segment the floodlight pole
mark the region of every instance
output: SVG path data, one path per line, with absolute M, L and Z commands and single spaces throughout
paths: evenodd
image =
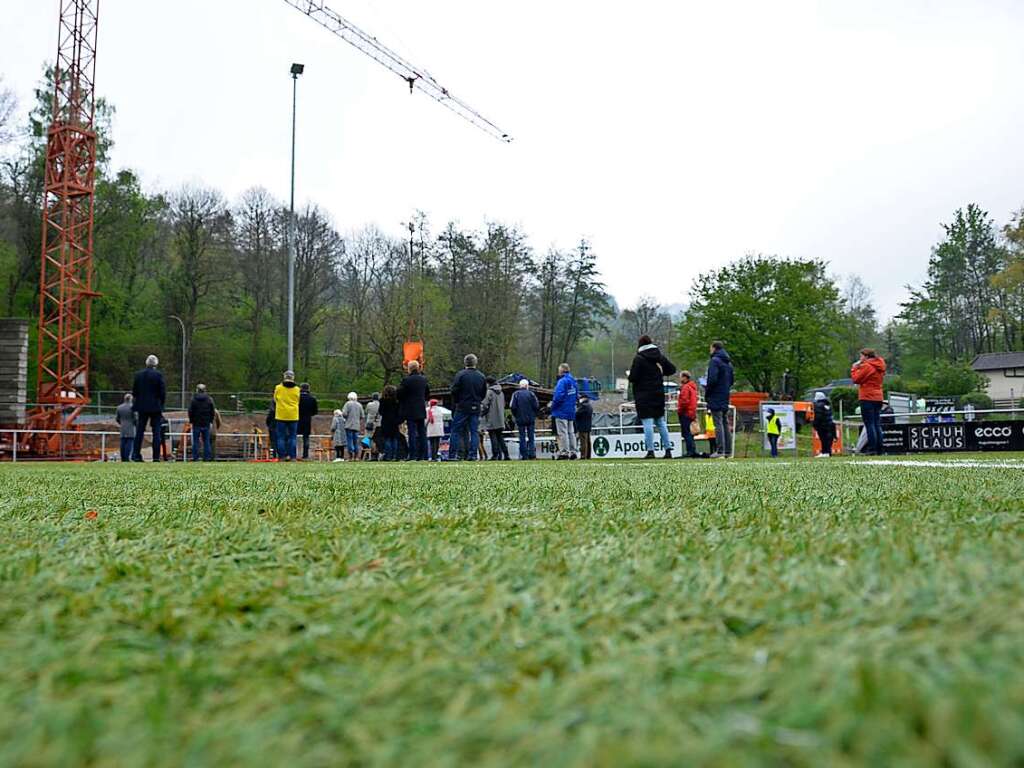
M 297 80 L 304 70 L 304 64 L 293 63 L 290 69 L 293 81 L 293 108 L 291 162 L 291 183 L 288 243 L 288 306 L 287 339 L 287 369 L 294 371 L 294 310 L 296 246 L 295 193 L 296 136 L 297 94 Z
M 182 410 L 186 409 L 185 401 L 187 388 L 186 385 L 186 335 L 185 326 L 183 320 L 176 315 L 169 315 L 168 317 L 177 321 L 181 327 L 182 341 L 181 364 L 181 406 Z

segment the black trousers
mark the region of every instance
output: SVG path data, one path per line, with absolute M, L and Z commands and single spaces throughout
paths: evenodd
M 819 438 L 821 445 L 821 453 L 831 455 L 833 443 L 835 439 L 835 425 L 829 425 L 824 427 L 815 426 L 815 430 Z
M 310 437 L 310 433 L 303 433 L 302 438 L 303 444 L 302 457 L 304 460 L 308 459 L 309 455 Z
M 148 421 L 151 426 L 153 442 L 153 461 L 160 461 L 162 452 L 162 432 L 161 428 L 162 416 L 160 412 L 139 413 L 133 450 L 132 461 L 142 462 L 141 450 Z
M 492 455 L 490 460 L 506 460 L 510 459 L 507 447 L 503 438 L 503 429 L 490 429 L 488 432 L 490 438 Z

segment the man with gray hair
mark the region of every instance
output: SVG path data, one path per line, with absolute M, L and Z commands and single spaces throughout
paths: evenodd
M 133 448 L 138 418 L 133 408 L 133 397 L 131 393 L 125 393 L 122 403 L 117 407 L 115 419 L 119 426 L 120 436 L 120 457 L 122 462 L 128 462 L 132 460 Z
M 166 397 L 166 385 L 163 375 L 157 368 L 159 361 L 155 355 L 149 355 L 146 360 L 146 368 L 135 374 L 132 391 L 134 412 L 138 415 L 137 427 L 132 451 L 132 461 L 139 462 L 143 461 L 141 453 L 147 422 L 151 424 L 153 440 L 153 461 L 161 461 L 162 430 L 161 426 Z
M 486 377 L 477 368 L 478 361 L 475 355 L 467 354 L 464 359 L 464 369 L 458 372 L 452 382 L 450 390 L 453 407 L 453 419 L 449 455 L 449 459 L 455 461 L 459 460 L 460 443 L 468 426 L 466 458 L 471 461 L 477 460 L 479 445 L 479 432 L 480 406 L 487 393 Z

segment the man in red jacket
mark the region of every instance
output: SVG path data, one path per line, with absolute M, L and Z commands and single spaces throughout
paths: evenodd
M 690 425 L 696 420 L 697 415 L 698 393 L 696 383 L 692 380 L 692 375 L 688 370 L 680 373 L 680 389 L 677 402 L 677 412 L 686 448 L 685 458 L 697 458 L 696 449 Z
M 886 367 L 884 359 L 878 356 L 874 349 L 866 348 L 861 351 L 859 360 L 852 365 L 851 377 L 858 386 L 858 396 L 860 401 L 861 413 L 867 436 L 867 445 L 862 455 L 879 455 L 883 453 L 883 438 L 881 426 L 881 411 L 884 399 L 883 384 Z

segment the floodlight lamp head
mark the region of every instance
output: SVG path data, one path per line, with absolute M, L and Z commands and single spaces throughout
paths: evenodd
M 294 76 L 302 75 L 304 71 L 304 65 L 299 63 L 292 63 L 290 72 Z

